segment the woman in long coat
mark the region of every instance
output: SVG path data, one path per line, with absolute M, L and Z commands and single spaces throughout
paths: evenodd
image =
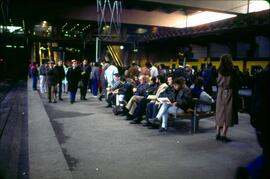
M 78 88 L 78 84 L 81 76 L 81 71 L 78 67 L 77 65 L 77 61 L 76 60 L 72 60 L 72 67 L 68 69 L 67 75 L 65 76 L 67 76 L 68 86 L 68 90 L 70 94 L 70 103 L 73 104 L 75 102 L 77 89 Z
M 232 80 L 233 68 L 232 57 L 228 54 L 221 56 L 221 58 L 220 65 L 218 70 L 218 74 L 217 83 L 218 89 L 216 103 L 216 122 L 217 132 L 216 139 L 224 142 L 228 142 L 231 140 L 227 138 L 227 131 L 229 126 L 232 125 L 233 111 L 233 78 Z

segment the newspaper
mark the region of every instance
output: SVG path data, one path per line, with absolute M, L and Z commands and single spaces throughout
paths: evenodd
M 162 98 L 157 98 L 157 100 L 161 103 L 171 104 L 171 101 L 166 97 L 160 97 Z

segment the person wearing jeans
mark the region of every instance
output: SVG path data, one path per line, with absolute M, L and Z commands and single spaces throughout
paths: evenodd
M 78 87 L 78 83 L 81 77 L 81 71 L 77 66 L 77 62 L 76 60 L 72 60 L 72 67 L 70 68 L 69 69 L 67 73 L 68 89 L 68 90 L 70 94 L 70 103 L 73 104 L 75 102 L 77 89 Z
M 174 90 L 167 94 L 167 96 L 171 103 L 162 103 L 162 105 L 156 117 L 152 122 L 153 123 L 155 123 L 158 119 L 162 123 L 160 128 L 159 131 L 162 132 L 166 131 L 167 130 L 168 118 L 169 114 L 173 114 L 176 115 L 176 113 L 183 113 L 190 107 L 191 103 L 191 92 L 189 88 L 185 85 L 185 79 L 182 77 L 178 77 L 180 78 L 175 79 L 173 83 Z

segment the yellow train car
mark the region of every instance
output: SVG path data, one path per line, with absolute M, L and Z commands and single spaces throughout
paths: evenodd
M 259 68 L 264 68 L 270 63 L 270 59 L 265 59 L 261 60 L 257 59 L 251 59 L 243 60 L 241 60 L 237 59 L 233 60 L 233 65 L 239 67 L 239 70 L 243 72 L 244 69 L 248 70 L 251 75 L 253 74 L 254 69 Z M 185 63 L 191 66 L 196 70 L 198 70 L 201 68 L 201 64 L 205 64 L 205 65 L 209 62 L 211 62 L 213 66 L 215 66 L 217 69 L 220 63 L 219 60 L 215 59 L 213 60 L 210 58 L 200 58 L 202 59 L 188 60 Z M 182 63 L 182 59 L 179 63 L 179 59 L 169 59 L 171 60 L 158 62 L 153 65 L 158 66 L 162 64 L 170 68 L 178 68 L 180 63 Z

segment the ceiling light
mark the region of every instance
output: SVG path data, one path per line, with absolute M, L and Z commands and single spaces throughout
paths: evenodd
M 122 46 L 121 44 L 120 49 L 123 50 L 124 48 L 123 44 Z
M 147 32 L 147 29 L 142 28 L 138 28 L 136 32 L 137 33 L 139 34 L 143 34 Z

